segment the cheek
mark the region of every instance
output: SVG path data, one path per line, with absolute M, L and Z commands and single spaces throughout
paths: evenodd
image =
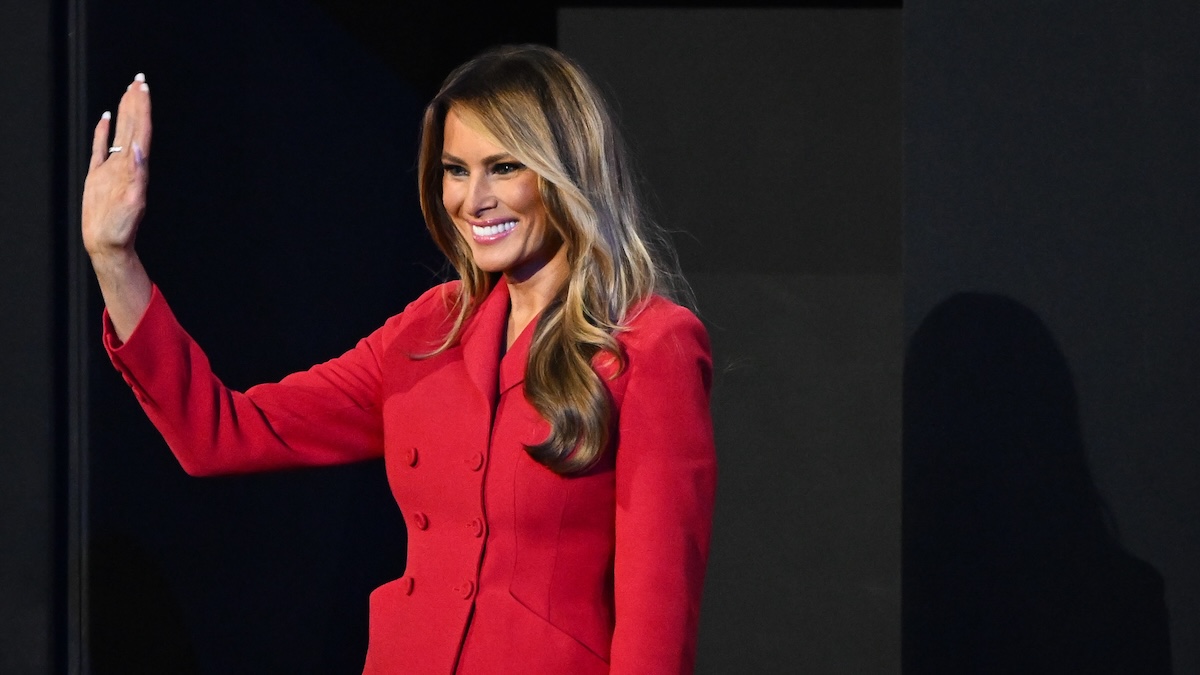
M 445 209 L 452 217 L 456 217 L 456 215 L 462 202 L 462 198 L 461 191 L 456 189 L 455 184 L 449 181 L 443 180 L 442 185 L 442 204 Z
M 534 217 L 544 221 L 546 213 L 537 184 L 536 178 L 514 185 L 511 203 L 513 207 L 527 217 Z

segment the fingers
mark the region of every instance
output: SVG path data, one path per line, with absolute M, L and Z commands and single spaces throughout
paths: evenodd
M 116 132 L 113 144 L 121 147 L 132 155 L 132 146 L 136 142 L 140 149 L 143 158 L 148 157 L 151 137 L 151 114 L 149 88 L 144 75 L 139 73 L 128 87 L 119 104 L 116 125 Z
M 110 112 L 105 111 L 96 126 L 94 132 L 91 157 L 89 169 L 94 169 L 104 162 L 108 154 L 107 150 L 111 116 Z
M 135 87 L 138 91 L 138 115 L 134 140 L 140 148 L 143 157 L 148 157 L 150 149 L 152 131 L 151 110 L 151 101 L 148 84 L 144 82 L 144 75 L 142 75 L 143 81 L 139 87 Z M 139 164 L 144 160 L 138 159 Z
M 103 164 L 108 159 L 117 157 L 110 155 L 108 142 L 110 130 L 115 126 L 112 146 L 125 153 L 126 161 L 131 163 L 135 171 L 142 169 L 148 156 L 151 138 L 151 122 L 149 88 L 143 73 L 138 73 L 134 80 L 127 88 L 119 103 L 116 121 L 112 120 L 109 111 L 104 112 L 94 131 L 89 171 Z
M 128 147 L 132 138 L 134 120 L 133 115 L 133 108 L 135 95 L 134 86 L 139 84 L 135 78 L 134 82 L 128 86 L 118 105 L 113 145 L 124 148 Z

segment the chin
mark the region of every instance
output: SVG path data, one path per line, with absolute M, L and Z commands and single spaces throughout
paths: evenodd
M 477 256 L 472 259 L 476 267 L 487 273 L 502 273 L 509 268 L 507 261 L 501 261 L 488 257 L 479 257 Z

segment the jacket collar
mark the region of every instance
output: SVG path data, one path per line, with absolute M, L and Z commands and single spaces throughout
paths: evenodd
M 525 378 L 532 338 L 541 317 L 540 313 L 528 323 L 500 362 L 499 385 L 500 394 L 522 383 Z
M 490 409 L 494 409 L 497 398 L 498 371 L 502 342 L 505 338 L 505 332 L 509 310 L 509 298 L 507 284 L 500 278 L 472 317 L 460 340 L 462 344 L 464 363 L 470 379 L 484 396 Z
M 524 329 L 502 359 L 501 351 L 506 335 L 510 306 L 509 288 L 502 277 L 496 281 L 495 285 L 473 316 L 461 339 L 464 361 L 469 377 L 484 396 L 490 408 L 494 408 L 498 395 L 524 382 L 532 338 L 541 315 L 536 316 Z

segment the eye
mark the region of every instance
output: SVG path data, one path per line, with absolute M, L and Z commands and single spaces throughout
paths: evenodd
M 467 175 L 467 172 L 465 168 L 459 165 L 448 163 L 444 163 L 442 167 L 445 174 L 454 177 L 462 177 Z
M 493 166 L 493 172 L 500 175 L 504 175 L 513 173 L 525 168 L 523 164 L 516 162 L 499 162 Z

